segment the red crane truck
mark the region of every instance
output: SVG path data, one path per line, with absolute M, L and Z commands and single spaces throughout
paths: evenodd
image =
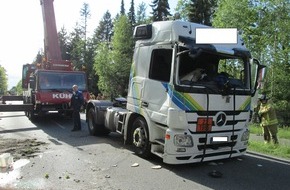
M 86 102 L 89 98 L 89 94 L 87 88 L 87 78 L 85 72 L 79 71 L 74 71 L 71 61 L 62 60 L 56 26 L 54 9 L 53 4 L 53 0 L 40 0 L 40 2 L 42 9 L 44 28 L 44 56 L 40 63 L 23 65 L 22 82 L 24 104 L 32 104 L 33 108 L 25 111 L 26 114 L 31 120 L 50 111 L 57 111 L 60 113 L 72 113 L 69 104 L 72 93 L 72 87 L 75 83 L 83 93 Z

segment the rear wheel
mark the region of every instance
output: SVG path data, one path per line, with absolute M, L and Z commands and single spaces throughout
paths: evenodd
M 98 125 L 96 122 L 96 114 L 94 108 L 90 108 L 88 112 L 88 127 L 90 135 L 96 136 L 101 135 L 107 135 L 111 132 L 107 129 L 106 129 L 104 125 Z
M 150 149 L 151 151 L 151 145 L 149 141 L 149 136 L 148 127 L 146 122 L 144 118 L 140 117 L 137 117 L 133 123 L 132 130 L 132 136 L 133 144 L 135 151 L 136 154 L 144 158 L 148 158 L 151 154 Z

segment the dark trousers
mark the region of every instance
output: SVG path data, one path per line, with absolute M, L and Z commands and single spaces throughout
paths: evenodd
M 74 129 L 81 129 L 81 123 L 79 110 L 74 110 L 73 113 L 73 119 L 74 125 Z

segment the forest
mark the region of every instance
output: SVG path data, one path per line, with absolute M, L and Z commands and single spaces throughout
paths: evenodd
M 83 3 L 79 13 L 81 18 L 77 23 L 72 32 L 68 33 L 66 28 L 62 27 L 58 33 L 63 59 L 72 61 L 76 70 L 85 70 L 89 79 L 89 91 L 95 95 L 100 92 L 106 95 L 122 96 L 126 95 L 126 90 L 128 83 L 130 69 L 134 48 L 134 41 L 132 37 L 133 31 L 136 25 L 148 23 L 155 21 L 160 21 L 165 18 L 170 19 L 179 19 L 221 28 L 237 28 L 242 35 L 246 45 L 251 51 L 253 57 L 259 59 L 262 64 L 267 66 L 263 86 L 258 93 L 266 93 L 272 98 L 279 116 L 281 125 L 289 125 L 290 112 L 290 92 L 288 88 L 290 85 L 290 15 L 290 0 L 278 0 L 178 0 L 175 10 L 170 9 L 170 5 L 167 0 L 152 0 L 150 4 L 141 3 L 135 6 L 134 0 L 131 0 L 129 10 L 125 10 L 124 1 L 120 0 L 120 10 L 118 14 L 113 16 L 109 11 L 104 12 L 103 16 L 96 26 L 92 36 L 87 36 L 87 24 L 91 13 L 89 4 Z M 4 94 L 8 91 L 7 86 L 7 77 L 5 69 L 0 64 L 0 94 Z M 39 62 L 42 58 L 43 52 L 36 52 L 35 63 Z M 21 80 L 18 85 L 11 90 L 21 93 Z

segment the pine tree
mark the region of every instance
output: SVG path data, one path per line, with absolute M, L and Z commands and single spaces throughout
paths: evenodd
M 84 33 L 82 29 L 80 28 L 78 24 L 76 24 L 76 25 L 73 32 L 70 33 L 70 40 L 69 49 L 71 60 L 74 66 L 74 69 L 79 70 L 81 70 L 85 63 L 84 62 L 84 49 L 85 43 L 83 39 Z
M 103 16 L 102 20 L 99 23 L 99 25 L 95 31 L 94 35 L 94 39 L 95 43 L 106 42 L 110 42 L 112 37 L 113 27 L 113 23 L 111 17 L 111 15 L 109 11 L 106 11 L 106 12 Z
M 68 54 L 69 50 L 69 37 L 65 28 L 63 26 L 60 31 L 58 33 L 59 43 L 61 51 L 62 59 L 65 60 L 70 60 L 70 55 Z
M 188 14 L 189 21 L 193 22 L 207 25 L 211 26 L 212 25 L 211 21 L 216 7 L 217 0 L 191 0 L 189 6 L 189 16 Z
M 87 25 L 88 19 L 89 19 L 91 15 L 89 7 L 89 4 L 87 3 L 83 3 L 83 6 L 81 10 L 80 9 L 80 14 L 82 18 L 82 28 L 84 32 L 84 40 L 86 44 L 87 32 Z
M 124 0 L 121 0 L 121 8 L 120 13 L 121 15 L 125 15 L 125 9 L 124 4 Z
M 147 17 L 146 14 L 146 10 L 147 8 L 145 3 L 143 2 L 138 5 L 138 6 L 136 18 L 136 25 L 145 24 L 147 20 L 146 17 Z
M 168 0 L 153 0 L 151 5 L 150 5 L 152 8 L 152 12 L 153 10 L 152 15 L 153 15 L 152 18 L 153 21 L 160 21 L 165 20 L 168 16 L 172 16 L 171 15 L 169 11 L 170 9 L 168 2 Z
M 131 4 L 128 14 L 128 18 L 130 23 L 132 27 L 134 27 L 136 23 L 135 13 L 134 4 L 134 0 L 131 0 Z

